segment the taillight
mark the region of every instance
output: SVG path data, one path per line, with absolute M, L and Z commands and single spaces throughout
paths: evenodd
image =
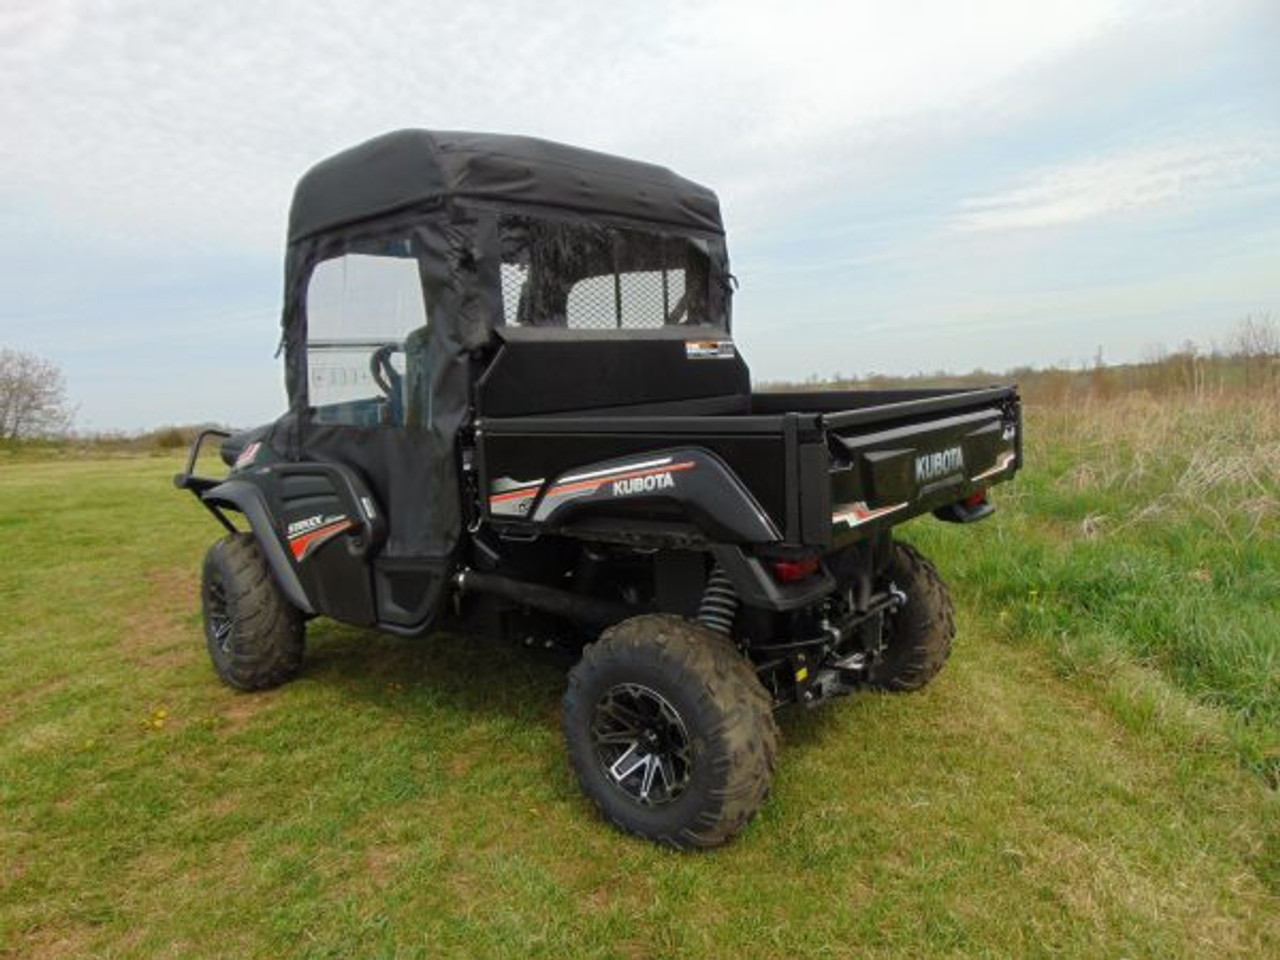
M 775 578 L 780 582 L 787 583 L 801 581 L 817 573 L 820 568 L 820 561 L 818 557 L 808 557 L 795 560 L 777 560 L 773 562 L 773 570 Z
M 988 492 L 986 488 L 981 488 L 963 501 L 964 506 L 971 509 L 975 509 L 986 504 L 988 500 Z

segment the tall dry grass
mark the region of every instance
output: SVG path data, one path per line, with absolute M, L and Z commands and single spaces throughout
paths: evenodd
M 1258 392 L 1238 392 L 1198 396 L 1179 393 L 1156 395 L 1144 390 L 1103 400 L 1089 396 L 1079 405 L 1030 407 L 1033 447 L 1056 459 L 1069 450 L 1072 461 L 1054 483 L 1061 489 L 1104 494 L 1114 511 L 1089 515 L 1089 533 L 1114 532 L 1130 525 L 1168 521 L 1184 523 L 1194 516 L 1203 519 L 1229 541 L 1276 535 L 1280 517 L 1280 395 Z

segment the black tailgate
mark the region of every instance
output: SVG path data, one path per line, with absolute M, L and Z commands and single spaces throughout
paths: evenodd
M 896 523 L 967 497 L 985 487 L 1011 478 L 1021 462 L 1020 409 L 1014 388 L 992 388 L 824 415 L 832 457 L 831 488 L 833 539 L 838 543 L 875 526 Z

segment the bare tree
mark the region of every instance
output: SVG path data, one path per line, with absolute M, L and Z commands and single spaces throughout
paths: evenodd
M 10 440 L 61 434 L 70 426 L 72 412 L 67 402 L 63 375 L 57 365 L 29 353 L 5 348 L 0 350 L 0 439 Z
M 1271 357 L 1280 354 L 1280 328 L 1269 313 L 1248 316 L 1236 328 L 1232 337 L 1233 353 L 1238 356 L 1247 357 Z
M 1280 355 L 1280 331 L 1270 314 L 1248 315 L 1237 327 L 1233 333 L 1230 342 L 1231 355 L 1243 361 L 1247 388 L 1264 384 L 1274 376 L 1275 361 Z

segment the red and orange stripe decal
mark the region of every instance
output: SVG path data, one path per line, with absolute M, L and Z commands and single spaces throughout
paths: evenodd
M 540 489 L 540 484 L 523 489 L 514 490 L 489 496 L 489 502 L 492 504 L 505 502 L 527 498 L 531 498 L 537 495 Z
M 290 548 L 295 560 L 300 562 L 311 552 L 323 543 L 340 533 L 354 526 L 354 522 L 348 517 L 328 525 L 303 533 L 290 540 Z

